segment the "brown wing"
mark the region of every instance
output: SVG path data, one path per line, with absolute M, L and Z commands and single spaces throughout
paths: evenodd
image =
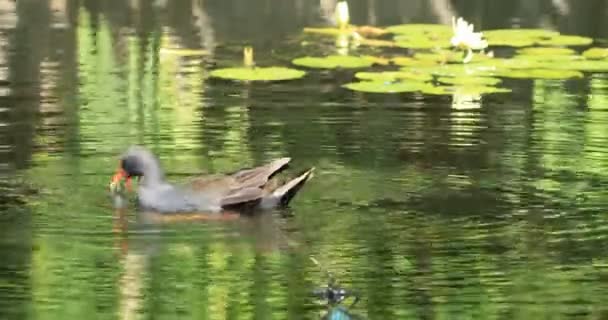
M 200 177 L 194 179 L 189 183 L 192 190 L 219 198 L 222 206 L 234 206 L 243 203 L 255 202 L 263 197 L 267 192 L 262 189 L 267 184 L 269 179 L 275 174 L 285 168 L 291 158 L 279 158 L 263 166 L 249 169 L 241 170 L 230 175 L 219 175 Z
M 231 175 L 235 180 L 237 188 L 241 188 L 254 187 L 262 188 L 268 181 L 273 175 L 279 172 L 286 167 L 286 165 L 290 162 L 291 158 L 281 158 L 272 161 L 266 165 L 250 169 L 242 170 L 235 173 Z
M 222 207 L 231 206 L 253 202 L 256 202 L 262 198 L 266 192 L 262 189 L 257 187 L 249 187 L 247 188 L 239 189 L 238 191 L 232 192 L 224 196 L 221 200 L 220 204 Z

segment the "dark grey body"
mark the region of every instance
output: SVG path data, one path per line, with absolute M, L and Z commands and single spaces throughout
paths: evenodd
M 144 210 L 165 213 L 188 212 L 215 213 L 228 209 L 233 210 L 269 209 L 281 206 L 286 206 L 301 187 L 312 175 L 312 169 L 308 170 L 282 185 L 273 188 L 269 183 L 274 175 L 286 167 L 290 159 L 284 158 L 277 159 L 263 166 L 238 171 L 232 174 L 199 177 L 183 185 L 175 185 L 165 181 L 163 171 L 158 160 L 149 150 L 139 146 L 133 146 L 122 156 L 121 165 L 128 175 L 140 177 L 137 193 L 140 207 Z

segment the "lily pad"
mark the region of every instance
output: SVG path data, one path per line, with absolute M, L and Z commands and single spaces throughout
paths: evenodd
M 330 69 L 341 68 L 363 68 L 368 67 L 373 65 L 374 63 L 373 59 L 363 57 L 349 56 L 332 55 L 325 57 L 305 57 L 297 58 L 292 61 L 293 64 L 300 66 L 312 68 Z
M 463 61 L 464 56 L 463 52 L 448 50 L 440 50 L 435 52 L 422 52 L 414 54 L 414 58 L 418 60 L 427 60 L 434 61 L 438 63 L 459 63 Z M 493 59 L 484 54 L 474 54 L 472 61 L 480 61 Z
M 439 77 L 437 80 L 442 83 L 448 84 L 459 85 L 482 85 L 493 86 L 498 84 L 502 81 L 500 79 L 491 77 L 479 77 L 473 76 L 471 77 Z
M 361 58 L 366 59 L 370 61 L 375 64 L 380 65 L 389 65 L 391 61 L 389 58 L 380 57 L 365 55 L 366 56 L 361 56 Z
M 463 58 L 462 52 L 459 52 L 447 50 L 443 50 L 439 52 L 422 52 L 414 54 L 414 58 L 418 60 L 432 61 L 438 63 L 461 62 Z
M 355 91 L 365 92 L 372 93 L 391 93 L 414 92 L 423 90 L 427 87 L 430 87 L 431 85 L 425 83 L 419 82 L 403 82 L 399 81 L 395 82 L 385 81 L 362 81 L 360 82 L 356 82 L 343 85 L 346 88 Z
M 524 28 L 520 29 L 499 29 L 484 31 L 483 34 L 487 39 L 510 38 L 548 38 L 558 36 L 560 32 L 550 30 L 542 29 L 527 29 Z
M 389 32 L 385 29 L 373 26 L 366 25 L 364 26 L 353 26 L 353 27 L 357 33 L 364 37 L 379 37 Z
M 555 56 L 560 55 L 575 55 L 577 52 L 574 50 L 569 48 L 555 47 L 533 47 L 529 48 L 524 48 L 517 51 L 518 54 L 525 55 Z
M 478 95 L 496 93 L 507 93 L 512 91 L 507 88 L 502 88 L 489 86 L 479 85 L 465 85 L 463 86 L 439 86 L 429 87 L 421 91 L 424 93 L 435 95 L 451 95 L 455 94 L 472 95 Z
M 559 32 L 543 29 L 498 29 L 494 30 L 484 31 L 483 33 L 490 46 L 499 46 L 522 47 L 531 46 L 543 39 L 554 37 L 559 35 Z
M 536 42 L 541 45 L 548 46 L 584 46 L 589 45 L 593 43 L 593 39 L 588 37 L 569 35 L 560 35 L 552 37 L 548 39 L 543 39 Z
M 362 80 L 381 81 L 394 81 L 400 79 L 404 79 L 418 81 L 422 82 L 429 81 L 433 79 L 432 75 L 426 73 L 410 71 L 386 71 L 382 72 L 359 72 L 355 74 L 355 77 Z
M 259 67 L 252 68 L 243 67 L 239 68 L 232 68 L 218 69 L 211 72 L 210 75 L 213 77 L 225 79 L 247 81 L 276 81 L 297 79 L 305 76 L 306 72 L 299 70 L 282 67 Z
M 536 39 L 530 38 L 490 38 L 492 39 L 487 39 L 489 47 L 490 46 L 497 46 L 518 47 L 526 47 L 534 45 L 536 41 Z
M 573 61 L 566 63 L 560 63 L 546 64 L 546 67 L 550 69 L 567 70 L 575 70 L 589 72 L 608 72 L 608 61 L 602 60 L 581 60 L 579 61 Z
M 549 62 L 563 62 L 577 60 L 582 60 L 584 57 L 577 55 L 535 55 L 526 54 L 522 55 L 515 55 L 512 59 L 519 61 L 528 61 Z
M 310 27 L 304 28 L 304 33 L 310 33 L 323 35 L 336 36 L 356 33 L 363 37 L 379 37 L 389 32 L 382 28 L 371 26 L 350 26 L 346 28 L 320 28 Z
M 583 52 L 582 54 L 585 58 L 590 59 L 603 59 L 608 58 L 608 48 L 604 48 L 594 47 L 596 48 L 591 48 Z
M 387 31 L 396 34 L 416 34 L 439 35 L 452 34 L 452 27 L 448 25 L 436 24 L 403 24 L 401 25 L 397 25 L 386 28 Z
M 491 76 L 494 74 L 495 68 L 486 66 L 485 65 L 469 64 L 464 65 L 462 64 L 446 64 L 441 66 L 432 67 L 424 69 L 420 69 L 421 73 L 424 71 L 437 76 L 451 77 L 476 76 Z
M 523 79 L 561 79 L 582 78 L 583 74 L 579 71 L 567 70 L 558 70 L 538 69 L 520 70 L 502 70 L 498 75 L 502 77 L 510 78 Z
M 363 38 L 358 40 L 360 45 L 368 46 L 373 47 L 395 47 L 396 43 L 388 40 L 374 39 Z
M 544 62 L 536 60 L 510 59 L 498 58 L 494 58 L 494 59 L 470 63 L 469 66 L 484 69 L 494 70 L 511 69 L 534 69 L 543 68 Z
M 447 48 L 451 46 L 449 39 L 441 38 L 433 39 L 422 36 L 408 35 L 396 37 L 395 40 L 395 45 L 398 47 L 412 49 L 424 49 L 443 48 Z
M 393 64 L 401 66 L 422 67 L 435 66 L 439 64 L 438 61 L 432 60 L 423 60 L 415 59 L 411 57 L 395 57 L 390 60 L 394 63 Z

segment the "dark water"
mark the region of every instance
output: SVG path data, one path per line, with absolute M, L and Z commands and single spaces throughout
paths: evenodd
M 209 69 L 240 62 L 242 44 L 254 44 L 257 61 L 284 64 L 303 50 L 296 40 L 304 26 L 322 25 L 327 14 L 317 1 L 280 0 L 268 1 L 64 1 L 0 0 L 0 296 L 0 319 L 136 319 L 319 319 L 327 307 L 310 293 L 328 282 L 324 270 L 332 272 L 342 285 L 357 292 L 361 299 L 349 312 L 370 319 L 606 319 L 608 312 L 608 75 L 597 74 L 578 81 L 513 81 L 513 95 L 485 98 L 479 103 L 454 103 L 452 99 L 409 95 L 381 96 L 355 94 L 339 87 L 353 77 L 351 73 L 315 73 L 293 83 L 237 84 L 208 79 Z M 295 200 L 289 214 L 271 214 L 228 222 L 178 222 L 149 227 L 136 223 L 135 211 L 115 212 L 106 188 L 119 154 L 128 144 L 143 143 L 159 154 L 173 180 L 203 172 L 220 172 L 260 163 L 279 156 L 292 156 L 295 168 L 317 166 L 316 174 Z M 600 38 L 606 37 L 607 1 L 352 1 L 351 8 L 354 23 L 381 25 L 409 22 L 448 22 L 452 15 L 461 15 L 485 29 L 511 26 L 542 27 Z M 166 51 L 170 47 L 208 50 L 205 56 L 175 56 Z

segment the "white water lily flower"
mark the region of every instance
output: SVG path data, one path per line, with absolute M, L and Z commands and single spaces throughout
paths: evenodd
M 336 5 L 335 12 L 335 16 L 336 22 L 340 29 L 341 28 L 345 28 L 348 26 L 350 18 L 349 11 L 348 3 L 345 1 L 339 1 Z
M 462 62 L 467 63 L 472 59 L 473 55 L 472 50 L 482 50 L 488 47 L 488 42 L 482 38 L 483 36 L 483 32 L 474 32 L 474 25 L 467 22 L 467 21 L 460 17 L 456 21 L 455 17 L 452 17 L 452 25 L 454 36 L 450 39 L 452 46 L 463 49 L 467 50 L 467 54 Z

